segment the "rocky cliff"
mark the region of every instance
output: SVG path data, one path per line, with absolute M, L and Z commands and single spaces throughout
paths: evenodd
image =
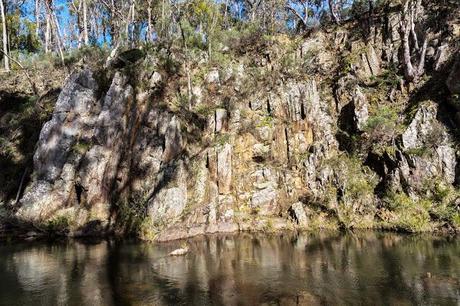
M 443 19 L 443 27 L 435 29 L 427 53 L 427 71 L 424 78 L 415 83 L 404 82 L 399 70 L 401 37 L 398 31 L 398 12 L 387 15 L 374 25 L 373 32 L 364 38 L 357 22 L 337 28 L 310 33 L 307 37 L 295 38 L 279 35 L 254 42 L 254 50 L 236 50 L 228 60 L 217 65 L 197 59 L 189 72 L 180 64 L 182 56 L 160 49 L 129 62 L 104 68 L 80 68 L 67 77 L 54 106 L 51 119 L 42 126 L 33 157 L 33 171 L 17 201 L 5 199 L 1 214 L 8 228 L 25 228 L 76 236 L 134 233 L 144 239 L 167 240 L 207 233 L 253 230 L 365 228 L 383 228 L 414 232 L 441 229 L 456 231 L 460 226 L 457 135 L 460 87 L 459 27 L 456 19 Z

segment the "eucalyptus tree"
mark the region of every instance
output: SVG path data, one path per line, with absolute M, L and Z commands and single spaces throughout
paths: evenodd
M 428 29 L 423 27 L 421 22 L 422 0 L 403 0 L 402 6 L 400 26 L 400 31 L 402 40 L 403 60 L 404 72 L 406 80 L 410 82 L 418 80 L 425 72 L 425 64 L 426 52 L 428 44 Z M 418 33 L 424 33 L 423 42 L 421 46 L 420 45 L 419 36 L 416 30 L 416 25 L 422 28 Z
M 286 3 L 286 10 L 293 16 L 295 21 L 294 24 L 295 29 L 300 29 L 306 30 L 309 26 L 309 19 L 315 16 L 322 6 L 323 0 L 287 0 Z
M 6 17 L 4 1 L 6 0 L 0 0 L 0 12 L 2 24 L 2 44 L 3 48 L 2 50 L 4 61 L 4 67 L 6 71 L 9 71 L 10 69 L 8 51 L 8 37 L 7 32 Z

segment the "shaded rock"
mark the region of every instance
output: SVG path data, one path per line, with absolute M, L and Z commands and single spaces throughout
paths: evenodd
M 58 99 L 52 118 L 42 128 L 36 150 L 34 154 L 34 169 L 35 179 L 26 189 L 21 201 L 17 216 L 22 219 L 29 221 L 39 221 L 49 217 L 68 202 L 72 203 L 72 197 L 76 172 L 83 153 L 76 149 L 80 141 L 90 141 L 93 134 L 93 129 L 97 121 L 97 115 L 101 108 L 97 100 L 98 85 L 94 78 L 93 74 L 89 69 L 70 75 Z
M 457 56 L 457 58 L 453 66 L 447 79 L 446 84 L 449 90 L 452 94 L 460 94 L 460 56 Z
M 339 121 L 339 127 L 350 134 L 355 134 L 363 131 L 366 126 L 369 115 L 368 108 L 368 104 L 366 96 L 362 93 L 359 87 L 356 87 L 353 92 L 350 96 L 350 102 L 342 107 L 340 112 Z
M 182 135 L 180 127 L 180 121 L 174 116 L 173 116 L 167 127 L 164 138 L 165 138 L 165 148 L 163 154 L 163 161 L 167 163 L 179 155 L 183 148 L 183 144 Z
M 132 49 L 122 52 L 111 62 L 111 66 L 118 69 L 122 68 L 126 66 L 134 64 L 139 61 L 145 57 L 145 52 L 139 49 Z

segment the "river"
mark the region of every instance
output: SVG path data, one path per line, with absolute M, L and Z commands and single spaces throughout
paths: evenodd
M 160 244 L 110 240 L 95 241 L 25 242 L 0 242 L 0 305 L 222 305 L 460 305 L 460 239 L 452 237 L 439 237 L 431 235 L 406 235 L 391 233 L 363 232 L 351 234 L 326 233 L 306 234 L 250 234 L 246 233 L 197 237 L 187 241 L 190 252 L 184 256 L 172 257 L 167 254 L 185 243 L 181 241 Z

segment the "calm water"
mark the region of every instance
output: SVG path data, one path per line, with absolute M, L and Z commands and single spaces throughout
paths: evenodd
M 378 233 L 360 233 L 353 235 L 326 234 L 304 235 L 285 234 L 281 235 L 244 234 L 195 238 L 188 241 L 191 252 L 183 257 L 168 257 L 167 253 L 180 246 L 181 242 L 164 244 L 106 241 L 91 244 L 79 242 L 51 243 L 0 243 L 0 305 L 231 305 L 460 305 L 460 239 L 402 235 Z

